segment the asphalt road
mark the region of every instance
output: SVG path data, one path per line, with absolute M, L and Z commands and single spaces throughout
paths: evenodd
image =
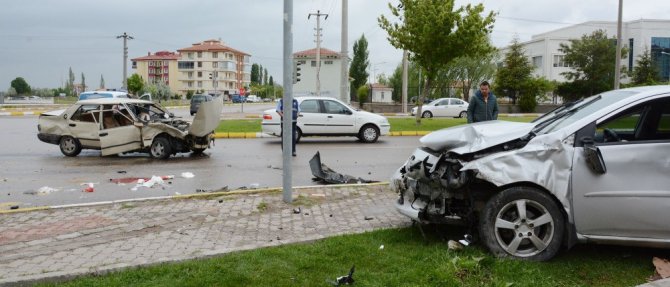
M 206 151 L 202 157 L 189 154 L 180 154 L 167 160 L 153 160 L 146 154 L 137 153 L 119 156 L 101 157 L 99 151 L 85 150 L 77 157 L 71 158 L 63 156 L 57 146 L 40 142 L 36 136 L 37 116 L 0 117 L 3 135 L 0 145 L 0 209 L 5 209 L 15 204 L 22 208 L 45 205 L 56 205 L 195 193 L 198 189 L 205 190 L 217 190 L 227 186 L 230 190 L 245 187 L 282 187 L 282 160 L 280 140 L 276 138 L 242 139 L 218 139 L 213 148 Z M 340 137 L 336 138 L 304 138 L 298 146 L 298 156 L 292 159 L 293 186 L 314 185 L 308 162 L 316 152 L 320 150 L 322 162 L 337 172 L 371 180 L 387 181 L 395 170 L 401 165 L 418 145 L 418 137 L 383 137 L 375 144 L 358 143 L 355 138 Z M 116 184 L 109 179 L 131 178 L 149 178 L 153 175 L 160 176 L 175 175 L 174 179 L 167 180 L 164 187 L 156 186 L 152 188 L 142 187 L 132 190 L 136 183 Z M 94 183 L 94 191 L 90 193 L 81 191 L 85 188 L 84 183 Z M 193 173 L 194 178 L 183 178 L 179 175 L 185 172 Z M 43 195 L 37 191 L 54 189 Z

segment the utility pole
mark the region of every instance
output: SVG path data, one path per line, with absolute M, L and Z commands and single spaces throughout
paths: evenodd
M 320 97 L 320 70 L 321 64 L 320 55 L 321 33 L 320 22 L 320 18 L 321 16 L 325 16 L 324 20 L 328 18 L 328 14 L 324 14 L 320 13 L 320 10 L 317 10 L 317 13 L 311 13 L 307 16 L 309 20 L 311 16 L 316 16 L 317 19 L 316 38 L 317 49 L 316 54 L 316 65 L 317 69 L 316 74 L 316 95 Z
M 340 54 L 341 64 L 340 100 L 346 103 L 350 103 L 350 99 L 348 85 L 348 45 L 348 0 L 342 0 L 342 21 L 341 48 L 341 56 Z
M 620 70 L 621 60 L 622 38 L 622 9 L 623 3 L 622 5 L 623 0 L 619 0 L 618 15 L 617 32 L 616 55 L 615 66 L 615 70 L 614 89 L 620 89 Z
M 282 163 L 283 167 L 282 171 L 283 191 L 283 201 L 286 203 L 292 203 L 292 138 L 293 134 L 292 127 L 293 108 L 292 110 L 293 92 L 293 60 L 292 56 L 293 50 L 293 0 L 284 0 L 283 29 L 283 76 L 284 94 L 282 99 L 284 108 L 284 117 L 281 119 L 283 124 L 282 131 Z
M 123 35 L 120 35 L 116 37 L 117 39 L 121 38 L 125 39 L 123 41 L 123 47 L 124 51 L 123 56 L 123 77 L 122 88 L 126 90 L 127 90 L 127 59 L 128 55 L 127 40 L 130 40 L 135 39 L 124 31 Z
M 408 52 L 405 50 L 403 53 L 403 61 L 402 82 L 402 113 L 407 113 L 407 103 L 408 81 Z

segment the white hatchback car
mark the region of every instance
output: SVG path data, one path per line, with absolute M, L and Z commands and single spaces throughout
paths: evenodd
M 380 135 L 387 135 L 390 131 L 390 125 L 387 119 L 383 116 L 363 111 L 357 110 L 336 99 L 327 97 L 295 97 L 299 103 L 301 111 L 297 123 L 298 129 L 297 138 L 298 142 L 302 136 L 354 136 L 367 143 L 375 143 Z M 263 133 L 277 136 L 281 136 L 281 118 L 274 109 L 264 110 L 262 125 L 262 129 Z
M 463 100 L 456 98 L 440 98 L 433 101 L 428 104 L 422 106 L 422 118 L 443 117 L 458 117 L 463 118 L 467 117 L 467 110 L 469 104 Z M 414 116 L 417 112 L 417 107 L 413 107 L 410 113 Z

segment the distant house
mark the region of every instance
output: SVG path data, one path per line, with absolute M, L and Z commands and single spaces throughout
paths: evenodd
M 384 103 L 393 103 L 392 95 L 393 89 L 382 84 L 376 83 L 374 83 L 370 85 L 371 89 L 370 88 L 371 96 L 371 102 Z
M 348 94 L 340 98 L 341 61 L 341 57 L 340 53 L 324 48 L 320 48 L 320 61 L 321 63 L 318 75 L 320 86 L 320 95 L 339 99 L 349 101 Z M 312 49 L 294 53 L 294 63 L 300 63 L 300 81 L 293 85 L 293 93 L 296 95 L 316 95 L 317 91 L 317 70 L 318 66 L 316 61 L 317 49 Z M 347 91 L 350 89 L 347 87 Z

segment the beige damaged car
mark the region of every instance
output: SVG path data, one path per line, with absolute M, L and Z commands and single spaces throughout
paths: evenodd
M 214 129 L 218 126 L 223 105 L 222 101 L 212 101 L 201 104 L 192 124 L 176 117 L 158 104 L 148 101 L 135 99 L 113 98 L 104 98 L 79 101 L 67 109 L 42 113 L 39 118 L 38 129 L 38 138 L 44 142 L 59 145 L 62 153 L 67 156 L 76 156 L 84 149 L 92 149 L 101 150 L 102 156 L 113 155 L 125 152 L 149 152 L 152 157 L 163 159 L 180 152 L 186 152 L 201 153 L 210 146 L 214 138 Z

